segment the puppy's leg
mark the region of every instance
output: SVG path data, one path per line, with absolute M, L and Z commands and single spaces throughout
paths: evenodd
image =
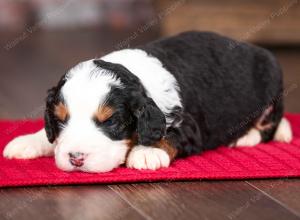
M 276 103 L 272 105 L 265 109 L 261 116 L 258 119 L 255 124 L 255 128 L 253 128 L 244 136 L 237 140 L 234 146 L 253 146 L 261 142 L 267 142 L 273 139 L 273 140 L 278 141 L 285 142 L 289 143 L 292 139 L 292 130 L 290 124 L 287 119 L 282 117 L 282 107 L 281 103 Z
M 251 128 L 246 135 L 243 136 L 237 140 L 235 144 L 233 144 L 233 146 L 240 147 L 250 147 L 254 146 L 258 144 L 262 141 L 262 138 L 260 133 L 259 130 L 255 129 L 256 128 Z
M 153 146 L 146 146 L 138 145 L 133 148 L 130 152 L 127 159 L 127 167 L 131 168 L 140 169 L 148 169 L 155 170 L 163 167 L 167 167 L 169 166 L 172 159 L 174 159 L 177 153 L 177 150 L 172 146 L 170 144 L 166 139 L 163 139 L 157 143 Z
M 10 142 L 8 143 L 3 152 L 3 156 L 10 159 L 14 158 L 21 159 L 31 159 L 43 156 L 49 156 L 53 155 L 54 151 L 54 145 L 48 142 L 48 140 L 46 134 L 45 129 L 43 129 L 33 134 L 28 135 L 20 136 L 14 139 Z
M 277 129 L 274 125 L 266 127 L 268 128 L 266 129 L 256 129 L 261 127 L 253 128 L 244 136 L 237 140 L 236 144 L 233 146 L 253 146 L 263 141 L 262 138 L 262 134 L 271 131 L 274 135 L 274 136 L 273 140 L 281 142 L 285 142 L 287 143 L 291 142 L 292 138 L 292 130 L 289 122 L 286 118 L 282 118 L 279 123 Z M 275 127 L 276 129 L 275 134 L 274 134 L 273 130 L 275 130 Z
M 273 106 L 269 106 L 269 107 L 265 109 L 262 113 L 262 115 L 258 118 L 256 124 L 255 122 L 255 127 L 251 128 L 245 135 L 241 137 L 234 143 L 229 146 L 244 147 L 251 147 L 256 145 L 263 141 L 262 135 L 261 132 L 263 132 L 272 128 L 273 127 L 273 123 L 267 120 L 266 120 L 272 112 L 273 110 Z
M 286 118 L 282 118 L 278 126 L 274 135 L 274 139 L 275 141 L 284 142 L 288 143 L 291 142 L 292 138 L 292 131 L 291 126 L 289 122 Z

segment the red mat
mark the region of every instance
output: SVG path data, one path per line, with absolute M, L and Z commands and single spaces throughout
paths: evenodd
M 6 143 L 16 136 L 22 134 L 39 130 L 43 125 L 42 120 L 34 121 L 0 121 L 0 148 L 1 152 L 0 161 L 0 187 L 15 186 L 54 185 L 101 183 L 147 182 L 152 181 L 191 180 L 210 179 L 241 179 L 264 178 L 277 178 L 300 177 L 300 115 L 292 115 L 286 115 L 292 124 L 294 135 L 294 139 L 291 144 L 277 143 L 262 144 L 252 148 L 229 148 L 221 147 L 216 150 L 206 152 L 201 155 L 178 160 L 173 163 L 171 167 L 162 169 L 158 171 L 151 171 L 145 170 L 141 171 L 122 167 L 114 170 L 108 173 L 96 174 L 91 174 L 79 172 L 64 172 L 56 168 L 53 158 L 43 158 L 31 160 L 9 160 L 2 157 L 2 151 Z

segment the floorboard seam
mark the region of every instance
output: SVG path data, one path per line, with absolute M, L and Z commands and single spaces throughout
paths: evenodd
M 291 212 L 293 214 L 297 216 L 298 217 L 300 217 L 300 213 L 286 205 L 286 204 L 275 198 L 266 192 L 262 190 L 256 186 L 251 183 L 247 181 L 245 181 L 246 183 L 255 189 L 259 191 L 266 196 L 272 200 L 280 205 L 284 208 Z
M 108 186 L 112 191 L 116 193 L 119 197 L 127 203 L 136 211 L 143 217 L 148 220 L 153 220 L 153 219 L 141 210 L 139 209 L 135 206 L 121 194 L 112 187 L 110 186 Z

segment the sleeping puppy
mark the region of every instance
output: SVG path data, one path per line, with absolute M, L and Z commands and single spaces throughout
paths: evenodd
M 155 170 L 162 167 L 168 167 L 174 158 L 198 154 L 205 150 L 212 149 L 222 145 L 233 146 L 251 146 L 272 140 L 287 142 L 291 141 L 292 135 L 290 124 L 283 116 L 283 87 L 281 70 L 273 55 L 266 50 L 246 43 L 241 43 L 213 33 L 203 32 L 186 32 L 176 36 L 152 42 L 140 47 L 116 51 L 98 59 L 89 60 L 78 64 L 64 75 L 56 86 L 48 91 L 45 114 L 45 128 L 34 134 L 18 137 L 7 145 L 3 153 L 5 157 L 26 159 L 54 155 L 57 166 L 64 171 L 107 172 L 124 163 L 130 168 Z

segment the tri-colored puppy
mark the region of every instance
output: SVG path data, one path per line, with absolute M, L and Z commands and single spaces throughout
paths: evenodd
M 124 163 L 129 167 L 139 169 L 156 169 L 169 166 L 171 161 L 178 157 L 196 154 L 208 149 L 213 149 L 221 145 L 236 146 L 252 146 L 262 142 L 273 140 L 289 142 L 293 137 L 289 123 L 283 116 L 283 87 L 281 70 L 274 56 L 266 50 L 246 43 L 241 43 L 213 33 L 203 32 L 187 32 L 176 36 L 155 41 L 140 47 L 116 51 L 98 59 L 88 60 L 77 65 L 66 73 L 55 87 L 49 90 L 46 101 L 45 128 L 34 134 L 19 137 L 10 142 L 6 147 L 3 154 L 8 158 L 32 158 L 54 155 L 57 166 L 66 171 L 79 170 L 89 172 L 107 172 Z

